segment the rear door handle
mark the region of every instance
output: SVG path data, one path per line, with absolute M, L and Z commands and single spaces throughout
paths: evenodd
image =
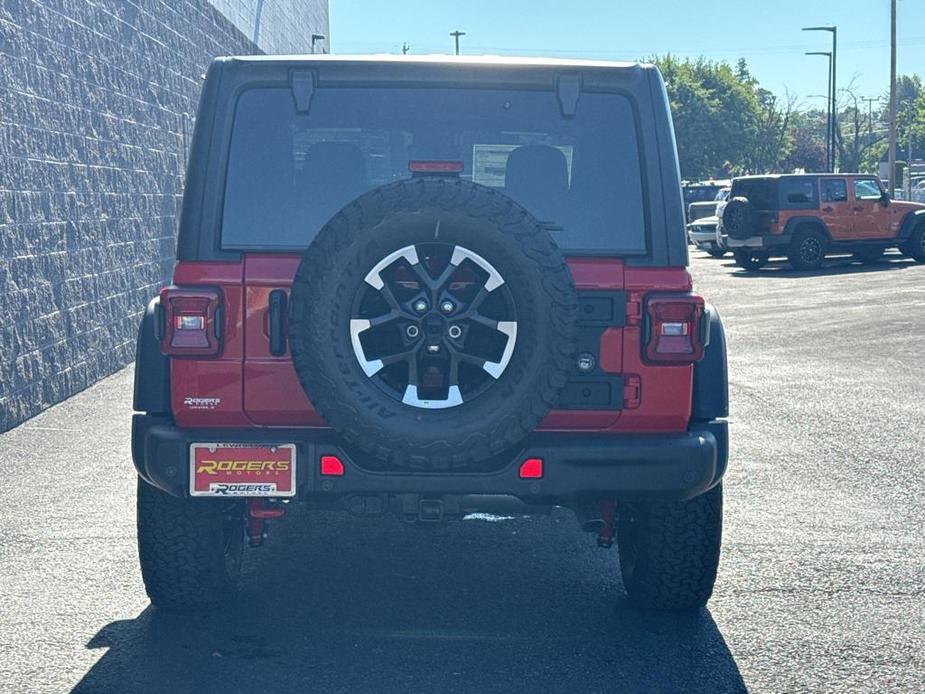
M 276 356 L 282 356 L 286 350 L 286 337 L 284 327 L 284 321 L 286 312 L 287 296 L 285 290 L 275 289 L 269 293 L 269 350 L 271 355 Z
M 825 207 L 821 209 L 824 212 L 833 212 L 835 208 L 831 207 Z
M 855 211 L 863 211 L 865 208 L 862 206 L 856 206 L 852 209 Z

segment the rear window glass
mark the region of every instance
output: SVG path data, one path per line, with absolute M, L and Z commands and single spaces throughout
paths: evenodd
M 846 180 L 842 179 L 823 179 L 820 181 L 821 195 L 822 202 L 844 202 L 848 200 Z
M 410 176 L 410 160 L 462 161 L 462 177 L 505 192 L 543 220 L 562 228 L 552 232 L 564 250 L 645 253 L 646 231 L 636 126 L 629 100 L 618 94 L 582 93 L 574 117 L 562 117 L 555 92 L 476 89 L 333 87 L 316 90 L 308 113 L 297 112 L 291 91 L 286 88 L 254 88 L 243 93 L 237 103 L 228 162 L 222 226 L 222 247 L 230 249 L 301 250 L 339 209 L 367 190 Z

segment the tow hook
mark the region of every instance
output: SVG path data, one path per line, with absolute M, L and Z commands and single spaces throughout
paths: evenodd
M 612 548 L 615 532 L 615 504 L 613 500 L 602 500 L 599 504 L 601 524 L 598 529 L 598 534 L 597 543 L 600 548 Z
M 286 511 L 285 505 L 289 500 L 278 501 L 273 499 L 251 498 L 247 500 L 248 512 L 246 530 L 250 547 L 257 547 L 262 545 L 267 536 L 268 519 L 278 518 L 284 515 Z

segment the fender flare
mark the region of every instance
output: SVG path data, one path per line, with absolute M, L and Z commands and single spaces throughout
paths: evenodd
M 708 303 L 706 309 L 709 316 L 709 341 L 700 360 L 694 363 L 691 420 L 705 421 L 728 417 L 728 376 L 725 334 L 719 311 Z
M 157 414 L 171 413 L 170 375 L 169 358 L 161 353 L 158 321 L 163 320 L 163 314 L 160 309 L 159 298 L 155 297 L 148 304 L 141 320 L 136 347 L 133 406 L 135 411 Z
M 783 232 L 786 235 L 794 235 L 798 227 L 803 224 L 810 224 L 821 227 L 828 240 L 832 240 L 831 234 L 827 226 L 819 217 L 808 215 L 802 215 L 790 218 L 786 223 Z
M 918 210 L 913 210 L 907 213 L 902 220 L 899 232 L 897 235 L 897 241 L 901 243 L 904 242 L 910 238 L 915 228 L 921 224 L 925 223 L 925 208 Z

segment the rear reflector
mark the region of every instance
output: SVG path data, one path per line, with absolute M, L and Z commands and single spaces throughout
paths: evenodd
M 218 289 L 213 287 L 181 287 L 171 286 L 160 290 L 160 309 L 164 314 L 162 324 L 161 349 L 164 354 L 171 356 L 193 356 L 197 357 L 217 355 L 221 348 L 222 320 L 221 295 Z
M 533 479 L 542 478 L 543 474 L 543 460 L 540 458 L 529 458 L 522 463 L 519 469 L 519 477 L 522 479 Z
M 413 173 L 425 174 L 429 173 L 434 174 L 449 173 L 458 174 L 462 173 L 464 169 L 464 165 L 462 161 L 415 160 L 409 161 L 409 171 Z
M 692 294 L 655 294 L 647 297 L 645 318 L 647 328 L 644 349 L 646 359 L 651 362 L 684 363 L 692 363 L 702 358 L 705 345 L 707 341 L 708 318 L 702 297 Z
M 344 476 L 344 466 L 342 462 L 338 457 L 329 455 L 323 455 L 320 459 L 320 472 L 322 476 Z

